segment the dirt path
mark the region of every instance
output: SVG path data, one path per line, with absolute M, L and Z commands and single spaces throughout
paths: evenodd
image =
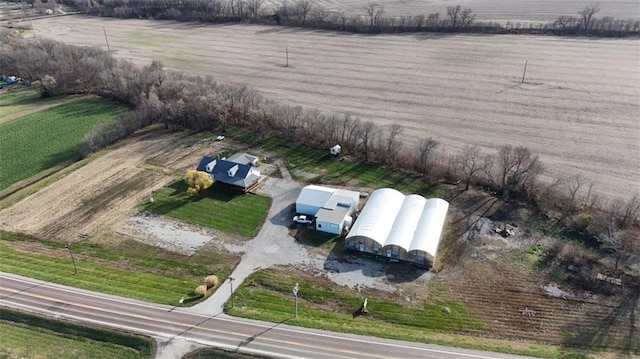
M 466 145 L 479 145 L 488 153 L 505 144 L 525 146 L 541 156 L 550 179 L 580 174 L 596 182 L 595 191 L 610 197 L 629 197 L 639 191 L 640 163 L 640 41 L 636 39 L 596 39 L 537 36 L 488 36 L 466 35 L 451 36 L 427 34 L 367 36 L 264 26 L 238 25 L 212 26 L 200 24 L 94 18 L 69 16 L 33 21 L 38 36 L 46 36 L 70 43 L 105 47 L 103 25 L 109 35 L 110 46 L 116 56 L 145 64 L 157 58 L 170 68 L 215 76 L 219 81 L 246 84 L 281 102 L 314 108 L 329 112 L 350 113 L 364 120 L 372 120 L 383 128 L 393 123 L 404 124 L 406 144 L 412 146 L 420 139 L 431 136 L 441 142 L 440 148 L 448 154 L 455 154 Z M 285 46 L 289 52 L 289 67 L 283 67 Z M 528 64 L 525 84 L 521 83 L 525 60 Z

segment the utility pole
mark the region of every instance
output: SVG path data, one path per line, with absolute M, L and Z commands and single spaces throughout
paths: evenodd
M 292 291 L 292 292 L 294 296 L 295 313 L 295 317 L 299 316 L 298 315 L 298 307 L 297 303 L 299 288 L 299 283 L 296 283 Z
M 231 308 L 235 307 L 234 306 L 234 299 L 233 284 L 234 278 L 233 277 L 229 277 L 229 280 L 231 292 Z
M 286 63 L 285 67 L 288 67 L 289 66 L 288 57 L 288 47 L 284 48 L 286 49 Z
M 74 269 L 74 273 L 77 274 L 77 269 L 74 257 L 73 256 L 71 248 L 71 243 L 67 243 L 65 247 L 67 248 L 71 257 L 73 263 Z
M 524 83 L 526 71 L 528 60 L 526 60 L 525 63 L 522 79 L 521 83 Z
M 109 53 L 110 51 L 110 47 L 108 41 L 107 35 L 105 27 L 103 27 L 103 30 L 105 38 L 106 43 L 108 50 Z

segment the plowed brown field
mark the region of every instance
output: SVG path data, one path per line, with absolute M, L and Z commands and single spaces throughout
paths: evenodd
M 169 67 L 194 73 L 212 75 L 220 81 L 246 84 L 279 101 L 332 112 L 351 113 L 364 120 L 371 120 L 382 126 L 398 122 L 405 126 L 405 140 L 410 143 L 430 135 L 442 143 L 441 149 L 453 155 L 465 145 L 477 144 L 489 152 L 504 144 L 523 145 L 540 155 L 551 179 L 580 173 L 595 182 L 597 191 L 611 197 L 628 197 L 640 191 L 640 43 L 638 39 L 599 39 L 509 35 L 499 36 L 414 34 L 369 36 L 252 25 L 213 25 L 66 16 L 33 21 L 37 36 L 48 37 L 70 43 L 105 47 L 105 27 L 114 55 L 141 63 L 160 60 Z M 528 64 L 525 84 L 521 82 L 525 60 Z M 284 67 L 286 46 L 289 52 L 289 67 Z

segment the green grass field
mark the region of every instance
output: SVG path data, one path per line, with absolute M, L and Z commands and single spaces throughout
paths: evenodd
M 0 332 L 2 336 L 0 343 L 0 358 L 33 358 L 106 359 L 151 358 L 154 350 L 154 343 L 152 339 L 130 334 L 103 329 L 83 326 L 67 322 L 37 316 L 0 307 Z
M 186 185 L 184 181 L 180 180 L 154 194 L 154 203 L 146 203 L 142 205 L 143 209 L 154 213 L 166 215 L 188 222 L 211 227 L 227 233 L 232 233 L 247 237 L 254 237 L 266 217 L 271 202 L 270 198 L 250 193 L 245 194 L 222 188 L 212 187 L 193 197 L 186 194 Z
M 222 254 L 215 251 L 203 251 L 191 256 L 168 252 L 160 248 L 147 245 L 134 241 L 126 241 L 113 248 L 106 248 L 96 244 L 85 242 L 71 244 L 79 274 L 74 274 L 74 267 L 68 251 L 61 242 L 38 240 L 0 231 L 0 271 L 13 273 L 81 288 L 141 299 L 164 304 L 176 304 L 182 296 L 189 297 L 207 274 L 216 274 L 222 282 L 228 275 L 239 259 L 235 256 Z M 10 246 L 11 242 L 24 242 L 35 245 L 36 240 L 39 245 L 55 251 L 58 256 L 16 250 Z
M 0 163 L 0 191 L 16 182 L 30 177 L 42 171 L 65 162 L 79 159 L 81 154 L 80 143 L 83 137 L 87 133 L 97 124 L 124 112 L 125 108 L 102 99 L 84 98 L 56 106 L 0 124 L 0 152 L 2 156 Z
M 33 88 L 20 88 L 13 91 L 4 93 L 0 97 L 0 123 L 6 122 L 54 106 L 71 102 L 80 99 L 79 95 L 67 96 L 43 97 Z
M 446 196 L 446 190 L 441 187 L 428 185 L 423 177 L 402 173 L 374 165 L 368 164 L 355 160 L 335 158 L 326 151 L 315 150 L 282 138 L 270 137 L 263 138 L 255 133 L 244 129 L 232 128 L 227 131 L 228 136 L 251 146 L 259 146 L 269 151 L 275 152 L 289 163 L 289 170 L 294 174 L 300 171 L 316 174 L 315 178 L 304 180 L 315 183 L 342 185 L 362 186 L 372 188 L 391 187 L 405 193 L 415 193 L 430 197 L 434 196 L 441 197 Z

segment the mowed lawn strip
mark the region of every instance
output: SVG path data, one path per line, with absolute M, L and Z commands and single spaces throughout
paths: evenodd
M 328 149 L 324 151 L 313 149 L 286 139 L 274 137 L 264 137 L 252 131 L 236 128 L 227 129 L 227 135 L 251 146 L 260 146 L 265 149 L 276 153 L 283 158 L 286 158 L 293 177 L 298 171 L 314 174 L 315 178 L 303 178 L 303 180 L 311 182 L 321 182 L 325 184 L 360 186 L 371 188 L 391 187 L 405 193 L 417 193 L 427 196 L 437 196 L 442 197 L 446 195 L 445 189 L 441 187 L 428 185 L 422 176 L 410 175 L 375 165 L 368 164 L 348 157 L 334 157 L 328 153 Z
M 26 238 L 15 234 L 0 232 L 0 271 L 8 272 L 66 285 L 165 304 L 176 304 L 182 296 L 189 297 L 207 274 L 215 274 L 223 281 L 237 263 L 237 258 L 214 253 L 198 254 L 191 256 L 163 252 L 159 249 L 130 241 L 122 243 L 119 247 L 111 249 L 85 243 L 71 244 L 78 273 L 74 275 L 74 266 L 69 252 L 62 243 Z M 26 242 L 30 245 L 37 243 L 51 255 L 14 249 L 11 242 Z
M 0 152 L 2 156 L 0 163 L 0 191 L 18 181 L 27 178 L 47 169 L 62 163 L 79 159 L 81 155 L 80 143 L 83 137 L 97 124 L 112 118 L 126 111 L 124 107 L 102 99 L 92 98 L 82 98 L 69 103 L 56 106 L 0 124 Z
M 537 343 L 517 342 L 488 338 L 480 336 L 487 330 L 486 325 L 468 312 L 462 302 L 449 296 L 440 288 L 433 286 L 434 298 L 412 303 L 400 303 L 370 292 L 366 293 L 357 292 L 336 284 L 316 278 L 303 278 L 299 275 L 295 276 L 284 271 L 273 268 L 260 270 L 249 276 L 234 294 L 234 305 L 232 309 L 229 301 L 225 305 L 225 311 L 232 315 L 236 316 L 319 329 L 396 339 L 455 346 L 551 358 L 564 358 L 567 353 L 557 346 Z M 299 282 L 298 317 L 294 317 L 294 299 L 290 292 L 295 284 Z M 366 314 L 357 313 L 366 296 L 368 301 Z M 584 358 L 577 355 L 571 357 Z
M 85 358 L 89 359 L 134 358 L 151 358 L 153 352 L 154 344 L 151 338 L 115 331 L 100 328 L 84 326 L 66 321 L 51 319 L 5 308 L 0 308 L 0 333 L 3 333 L 0 354 L 1 358 Z
M 196 197 L 186 194 L 187 187 L 184 181 L 179 180 L 168 187 L 164 188 L 153 195 L 154 203 L 149 202 L 142 204 L 142 208 L 150 212 L 170 216 L 188 222 L 214 228 L 223 232 L 236 234 L 247 237 L 254 237 L 266 217 L 271 203 L 270 198 L 250 193 L 242 193 L 227 189 L 214 186 L 200 192 Z

